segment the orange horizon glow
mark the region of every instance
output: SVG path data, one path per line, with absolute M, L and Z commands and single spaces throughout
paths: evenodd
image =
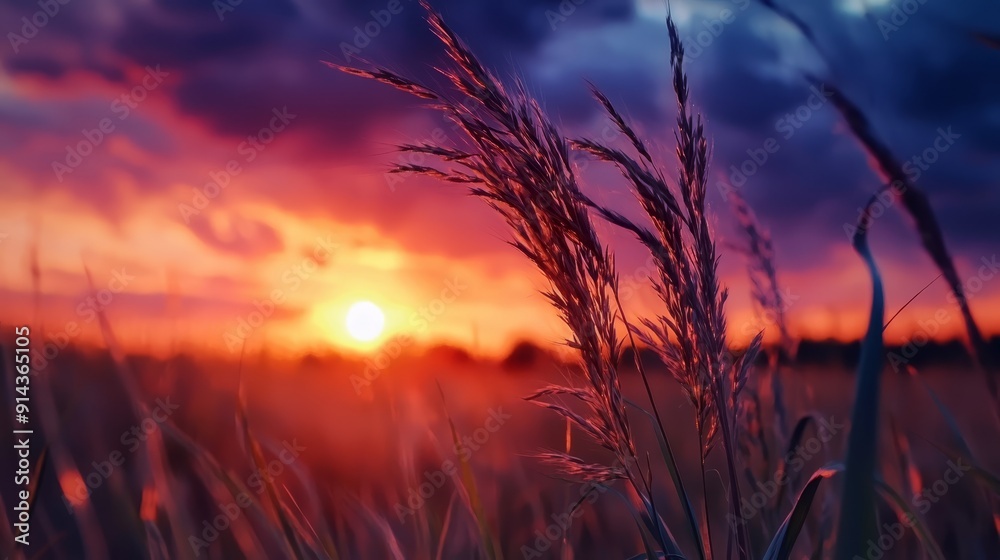
M 0 301 L 0 322 L 22 323 L 35 317 L 32 261 L 37 254 L 41 296 L 38 320 L 55 336 L 101 345 L 94 309 L 104 308 L 123 345 L 160 354 L 178 346 L 230 353 L 268 347 L 290 356 L 328 350 L 363 354 L 404 336 L 415 349 L 445 343 L 482 355 L 502 355 L 520 339 L 548 347 L 568 334 L 540 292 L 549 286 L 519 253 L 506 245 L 506 226 L 486 205 L 432 181 L 408 176 L 388 186 L 383 171 L 396 155 L 303 165 L 294 158 L 311 141 L 294 118 L 252 161 L 241 160 L 241 140 L 220 137 L 152 91 L 138 118 L 184 143 L 184 156 L 166 161 L 142 150 L 125 135 L 110 136 L 101 151 L 59 180 L 47 167 L 33 175 L 7 161 L 0 164 L 5 177 L 5 204 L 0 209 Z M 862 263 L 842 238 L 817 264 L 796 267 L 795 257 L 782 261 L 783 243 L 796 240 L 775 239 L 780 281 L 791 297 L 787 320 L 796 338 L 856 340 L 866 326 L 871 287 Z M 887 290 L 887 318 L 938 274 L 911 231 L 899 228 L 899 240 L 872 241 Z M 963 338 L 965 328 L 942 280 L 916 299 L 886 330 L 887 344 L 902 343 L 919 331 L 939 340 Z M 731 295 L 727 305 L 730 341 L 743 345 L 770 323 L 754 316 L 743 256 L 722 249 L 727 240 L 720 235 L 721 276 Z M 598 222 L 599 232 L 618 254 L 619 272 L 630 293 L 623 303 L 632 317 L 649 317 L 661 309 L 648 285 L 642 254 L 623 233 Z M 973 313 L 987 335 L 1000 332 L 1000 281 L 976 277 L 980 258 L 957 257 L 956 266 L 966 276 Z M 348 306 L 359 300 L 374 300 L 385 314 L 385 332 L 369 343 L 350 338 L 341 326 Z M 76 94 L 69 89 L 44 87 L 37 79 L 24 79 L 8 86 L 40 101 L 65 102 Z M 381 130 L 385 138 L 418 137 L 434 124 L 417 113 Z M 158 188 L 148 187 L 140 178 L 102 165 L 104 158 L 115 158 L 138 168 L 155 170 Z M 114 87 L 82 76 L 79 83 L 98 97 L 113 96 Z M 95 291 L 107 293 L 109 301 L 90 306 L 85 268 L 91 270 Z M 58 139 L 38 137 L 38 150 L 58 154 L 65 148 Z M 197 199 L 213 180 L 227 183 L 210 201 Z M 835 233 L 803 232 L 802 237 L 821 247 Z M 98 186 L 110 193 L 104 198 L 80 198 Z M 239 173 L 222 174 L 234 159 L 241 162 Z M 265 125 L 275 118 L 268 113 L 258 116 Z M 128 75 L 141 79 L 140 68 Z
M 47 195 L 48 212 L 42 225 L 29 227 L 24 221 L 0 246 L 8 263 L 25 263 L 5 268 L 0 276 L 5 301 L 0 320 L 13 325 L 34 318 L 31 255 L 37 249 L 41 285 L 40 318 L 50 337 L 101 346 L 102 342 L 96 319 L 97 308 L 106 312 L 120 342 L 128 348 L 158 354 L 180 347 L 237 355 L 243 348 L 289 356 L 329 352 L 363 355 L 377 350 L 388 341 L 402 338 L 414 349 L 443 345 L 457 346 L 477 355 L 502 356 L 521 339 L 552 348 L 569 333 L 539 292 L 547 283 L 497 236 L 484 257 L 436 255 L 413 251 L 373 229 L 350 227 L 335 222 L 298 220 L 276 209 L 260 208 L 258 212 L 280 224 L 285 250 L 257 258 L 228 258 L 201 245 L 181 223 L 150 220 L 150 216 L 127 218 L 113 228 L 95 216 L 70 207 L 59 195 Z M 859 339 L 867 322 L 871 289 L 858 258 L 847 248 L 829 255 L 829 269 L 807 273 L 790 271 L 779 277 L 789 300 L 787 319 L 793 335 L 800 339 L 849 341 Z M 908 306 L 885 331 L 887 344 L 903 344 L 918 332 L 937 340 L 965 339 L 964 325 L 943 281 L 938 280 Z M 723 254 L 723 279 L 731 294 L 727 303 L 729 338 L 736 347 L 746 344 L 760 329 L 773 342 L 774 323 L 756 316 L 749 300 L 750 287 L 739 255 Z M 936 274 L 928 263 L 916 274 L 908 263 L 882 262 L 887 291 L 887 320 Z M 987 335 L 1000 332 L 1000 294 L 1000 284 L 987 279 L 967 285 L 974 315 Z M 367 300 L 375 301 L 384 314 L 384 332 L 370 342 L 352 339 L 343 324 L 350 305 Z M 659 307 L 641 269 L 621 276 L 628 289 L 622 301 L 633 317 L 653 316 Z M 12 223 L 10 214 L 29 208 L 15 203 L 0 210 L 3 223 Z M 83 267 L 90 269 L 98 299 L 89 297 Z M 975 262 L 958 262 L 959 270 L 976 270 Z
M 321 298 L 322 291 L 306 291 L 300 299 L 292 289 L 305 290 L 293 281 L 280 296 L 275 289 L 263 292 L 267 296 L 249 299 L 250 305 L 235 305 L 232 312 L 186 319 L 177 308 L 185 284 L 175 277 L 168 295 L 147 286 L 145 291 L 128 291 L 138 283 L 131 268 L 125 267 L 106 274 L 93 273 L 97 298 L 80 289 L 60 294 L 44 291 L 45 286 L 71 286 L 72 282 L 56 274 L 51 281 L 43 271 L 40 322 L 33 321 L 31 298 L 24 297 L 4 309 L 4 323 L 40 325 L 38 342 L 104 347 L 95 311 L 103 305 L 117 339 L 127 350 L 163 356 L 180 350 L 234 357 L 245 351 L 291 358 L 308 354 L 332 354 L 361 357 L 377 353 L 391 344 L 413 354 L 437 346 L 453 346 L 482 357 L 504 357 L 515 345 L 525 340 L 559 355 L 568 332 L 536 289 L 543 284 L 538 279 L 508 284 L 520 288 L 517 298 L 498 291 L 474 296 L 470 284 L 452 281 L 421 289 L 402 279 L 397 287 L 388 282 L 381 291 L 359 286 Z M 859 339 L 867 322 L 869 288 L 858 280 L 859 302 L 851 308 L 837 304 L 828 291 L 808 292 L 791 288 L 787 321 L 795 338 L 849 342 Z M 886 345 L 901 345 L 920 335 L 940 342 L 965 339 L 965 330 L 957 307 L 949 303 L 947 288 L 937 282 L 894 319 L 885 332 Z M 727 305 L 729 342 L 736 347 L 744 346 L 761 329 L 767 342 L 776 341 L 776 325 L 767 317 L 760 317 L 737 291 L 748 286 L 730 287 L 732 295 Z M 362 301 L 372 301 L 384 313 L 384 328 L 371 341 L 353 338 L 345 323 L 350 307 Z M 1000 294 L 976 293 L 971 299 L 973 312 L 986 334 L 1000 333 L 995 315 L 983 311 L 1000 307 Z M 633 316 L 649 316 L 657 311 L 655 297 L 644 288 L 624 303 Z M 151 297 L 163 304 L 157 313 L 143 316 L 129 305 L 143 297 Z M 902 296 L 890 297 L 886 309 L 887 320 L 906 302 Z M 803 279 L 789 276 L 791 287 Z M 488 279 L 477 279 L 486 290 Z M 507 302 L 519 300 L 519 306 Z

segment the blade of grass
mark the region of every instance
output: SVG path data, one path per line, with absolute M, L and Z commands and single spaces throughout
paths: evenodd
M 162 425 L 164 436 L 180 446 L 192 458 L 194 470 L 217 503 L 224 503 L 238 500 L 238 496 L 244 495 L 252 503 L 247 509 L 249 515 L 239 517 L 234 523 L 232 530 L 243 555 L 248 558 L 261 558 L 260 553 L 263 548 L 249 524 L 248 517 L 251 512 L 263 519 L 267 519 L 267 513 L 256 497 L 228 474 L 211 454 L 177 427 L 167 423 Z M 281 532 L 267 522 L 266 526 L 274 530 L 274 538 L 278 543 L 282 540 Z M 241 531 L 237 524 L 244 525 L 245 531 Z
M 699 558 L 705 560 L 705 547 L 695 512 L 685 487 L 681 478 L 675 457 L 663 429 L 662 422 L 640 406 L 626 399 L 627 403 L 645 415 L 653 426 L 661 454 L 666 465 L 671 479 L 679 498 L 687 520 L 692 537 L 696 545 Z M 652 399 L 651 391 L 648 397 Z
M 144 526 L 146 534 L 147 549 L 149 553 L 150 560 L 169 560 L 171 557 L 168 550 L 167 544 L 155 522 L 149 521 L 144 521 Z
M 191 558 L 190 547 L 182 536 L 195 534 L 187 516 L 178 503 L 176 490 L 174 486 L 176 482 L 171 475 L 161 429 L 149 431 L 145 442 L 144 453 L 139 455 L 139 461 L 145 482 L 155 488 L 162 503 L 162 508 L 171 528 L 169 532 L 173 539 L 174 546 L 173 555 L 182 558 Z M 119 343 L 104 308 L 96 311 L 101 334 L 112 360 L 117 378 L 125 390 L 136 420 L 141 421 L 151 416 L 150 411 L 135 380 L 135 375 L 126 359 L 125 352 Z M 85 265 L 84 270 L 91 296 L 96 297 L 97 291 L 89 268 Z M 170 421 L 160 422 L 161 426 Z
M 933 401 L 946 422 L 954 438 L 958 441 L 962 451 L 957 454 L 948 452 L 936 444 L 932 443 L 940 451 L 954 460 L 959 461 L 963 458 L 962 454 L 971 467 L 971 471 L 979 482 L 985 487 L 987 491 L 992 491 L 993 495 L 988 497 L 995 519 L 1000 519 L 1000 514 L 996 513 L 1000 503 L 997 498 L 1000 497 L 1000 478 L 979 465 L 976 458 L 961 431 L 955 418 L 948 408 L 940 399 L 916 368 L 910 368 L 911 372 L 920 382 Z M 1000 538 L 1000 523 L 995 523 L 994 528 Z
M 940 274 L 929 282 L 909 299 L 906 303 L 899 308 L 895 314 L 893 314 L 883 327 L 883 332 L 899 314 L 903 312 L 915 299 L 925 291 L 939 279 L 944 275 Z
M 899 459 L 899 470 L 906 494 L 911 499 L 915 496 L 920 493 L 923 485 L 919 469 L 916 465 L 909 440 L 904 432 L 899 429 L 895 415 L 890 415 L 890 426 L 895 452 Z
M 875 485 L 884 501 L 895 510 L 897 517 L 913 527 L 914 533 L 923 546 L 929 560 L 944 560 L 944 556 L 940 548 L 923 522 L 912 509 L 905 499 L 879 476 L 874 476 Z
M 406 560 L 400 548 L 399 542 L 387 521 L 380 515 L 374 511 L 367 505 L 356 498 L 349 495 L 345 495 L 361 514 L 363 518 L 381 534 L 386 549 L 391 560 Z
M 454 494 L 450 497 L 449 501 L 442 524 L 437 546 L 437 550 L 435 554 L 435 560 L 442 560 L 442 556 L 447 542 L 446 537 L 450 528 L 452 515 L 456 501 Z
M 867 266 L 872 281 L 872 300 L 867 331 L 863 343 L 857 375 L 857 384 L 848 437 L 845 467 L 845 479 L 842 496 L 835 556 L 836 560 L 850 560 L 864 550 L 865 543 L 877 536 L 872 478 L 876 465 L 879 418 L 880 385 L 884 353 L 882 331 L 884 320 L 884 295 L 882 281 L 874 258 L 867 243 L 867 235 L 871 222 L 870 209 L 877 199 L 874 195 L 866 205 L 853 239 L 853 245 Z
M 39 494 L 38 490 L 42 482 L 48 463 L 49 453 L 48 454 L 49 446 L 46 444 L 42 449 L 35 463 L 32 478 L 29 485 L 29 503 L 28 505 L 29 511 L 35 511 L 34 506 L 37 500 Z
M 37 372 L 34 387 L 40 423 L 48 441 L 52 464 L 61 496 L 72 509 L 71 518 L 79 532 L 84 552 L 88 558 L 107 558 L 107 544 L 90 493 L 80 493 L 79 489 L 85 487 L 85 481 L 62 432 L 61 425 L 63 421 L 57 406 L 52 379 L 55 367 L 51 364 L 45 372 Z
M 924 248 L 946 280 L 962 315 L 972 351 L 978 366 L 984 375 L 987 386 L 994 401 L 994 413 L 1000 419 L 1000 388 L 995 377 L 995 362 L 988 344 L 972 314 L 964 286 L 945 243 L 943 234 L 927 195 L 910 181 L 902 166 L 889 149 L 875 133 L 870 122 L 858 106 L 840 90 L 828 85 L 828 89 L 832 92 L 831 100 L 843 117 L 853 134 L 866 150 L 876 170 L 893 189 L 901 203 L 913 220 Z
M 237 428 L 241 434 L 245 449 L 258 473 L 268 473 L 266 461 L 259 443 L 252 433 L 246 413 L 245 393 L 241 375 L 239 382 L 238 393 L 236 405 L 236 416 Z M 280 500 L 271 477 L 262 476 L 268 499 L 270 503 L 274 520 L 279 525 L 288 552 L 299 560 L 304 560 L 304 555 L 301 549 L 300 543 L 292 524 L 288 518 Z M 242 353 L 241 355 L 241 370 L 242 368 Z
M 936 392 L 930 386 L 916 368 L 910 368 L 910 374 L 918 380 L 935 405 L 935 406 L 943 418 L 952 435 L 960 446 L 961 451 L 971 458 L 975 457 L 963 434 L 956 419 L 947 406 L 941 400 Z
M 807 517 L 816 494 L 822 481 L 839 473 L 843 470 L 843 466 L 834 464 L 824 467 L 816 471 L 810 478 L 800 493 L 792 509 L 778 530 L 761 560 L 788 560 Z
M 991 491 L 998 497 L 1000 497 L 1000 477 L 992 473 L 978 464 L 974 457 L 958 452 L 951 451 L 936 443 L 925 438 L 922 438 L 938 450 L 942 455 L 957 462 L 962 461 L 966 462 L 971 469 L 970 472 L 985 486 L 987 490 Z
M 957 272 L 952 256 L 948 250 L 936 215 L 926 193 L 913 184 L 903 166 L 885 143 L 876 133 L 870 121 L 858 105 L 839 89 L 829 84 L 824 85 L 829 89 L 832 103 L 844 119 L 854 137 L 869 156 L 869 165 L 886 182 L 886 188 L 892 187 L 903 207 L 912 219 L 925 251 L 931 258 L 946 280 L 962 315 L 972 352 L 979 368 L 985 374 L 985 380 L 994 401 L 994 420 L 1000 420 L 1000 386 L 995 377 L 997 365 L 996 359 L 972 314 L 963 283 Z M 833 62 L 824 52 L 811 28 L 800 18 L 790 11 L 779 7 L 771 0 L 761 0 L 762 4 L 794 25 L 828 63 Z M 987 38 L 984 44 L 991 46 L 995 37 L 977 35 L 980 40 Z M 813 76 L 807 76 L 812 85 L 822 85 Z
M 810 423 L 816 424 L 815 417 L 811 414 L 804 416 L 798 420 L 787 443 L 785 454 L 781 456 L 776 478 L 779 479 L 783 476 L 787 476 L 787 466 L 789 458 L 793 456 L 799 446 L 806 429 Z M 785 490 L 788 484 L 780 484 L 775 503 L 776 508 L 780 508 L 784 498 Z
M 462 483 L 470 503 L 471 510 L 476 518 L 482 542 L 488 556 L 494 560 L 502 559 L 502 555 L 493 538 L 478 490 L 469 458 L 463 455 L 459 458 Z M 461 446 L 461 440 L 453 420 L 448 410 L 445 395 L 442 387 L 438 381 L 437 386 L 456 450 Z

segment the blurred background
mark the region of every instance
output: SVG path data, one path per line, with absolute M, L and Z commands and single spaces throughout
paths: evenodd
M 0 323 L 6 343 L 13 325 L 31 324 L 39 451 L 46 446 L 35 531 L 40 543 L 30 557 L 158 557 L 158 538 L 177 557 L 232 498 L 221 471 L 255 496 L 244 520 L 205 544 L 208 558 L 281 557 L 286 551 L 245 438 L 248 417 L 268 461 L 281 461 L 273 477 L 304 541 L 329 535 L 342 558 L 471 558 L 478 554 L 475 518 L 460 507 L 469 491 L 438 476 L 456 456 L 470 456 L 492 527 L 509 557 L 616 558 L 642 550 L 635 528 L 614 499 L 605 498 L 573 527 L 539 538 L 582 495 L 525 456 L 542 449 L 569 450 L 596 461 L 607 459 L 558 419 L 521 399 L 546 384 L 574 378 L 573 353 L 558 345 L 567 332 L 540 292 L 548 285 L 513 247 L 504 222 L 457 186 L 387 172 L 394 164 L 432 164 L 395 150 L 402 143 L 458 144 L 457 130 L 419 100 L 325 66 L 378 64 L 430 84 L 444 85 L 441 50 L 415 0 L 42 0 L 0 4 L 0 65 Z M 782 369 L 789 416 L 836 424 L 847 419 L 861 337 L 868 319 L 871 280 L 848 240 L 861 207 L 883 182 L 829 98 L 833 86 L 852 98 L 902 164 L 908 179 L 929 195 L 975 317 L 996 351 L 999 328 L 1000 157 L 1000 3 L 984 0 L 838 0 L 780 5 L 765 0 L 674 1 L 668 4 L 686 49 L 693 103 L 704 114 L 712 155 L 709 197 L 728 297 L 729 338 L 738 348 L 763 329 L 768 342 L 778 342 L 778 319 L 753 305 L 742 233 L 727 200 L 734 191 L 744 196 L 772 238 L 785 318 L 799 353 L 794 369 Z M 673 174 L 675 102 L 670 85 L 667 4 L 661 0 L 433 1 L 433 5 L 506 84 L 519 78 L 566 134 L 626 146 L 586 88 L 593 81 L 633 123 Z M 904 211 L 885 198 L 871 242 L 885 281 L 888 318 L 887 359 L 884 474 L 909 500 L 943 476 L 947 459 L 933 442 L 948 440 L 957 424 L 986 465 L 998 460 L 986 389 L 963 348 L 963 319 Z M 949 558 L 995 558 L 999 526 L 971 479 L 965 479 L 925 518 Z M 654 271 L 644 250 L 625 234 L 598 220 L 599 234 L 616 252 L 624 305 L 633 316 L 650 316 L 661 308 L 646 279 Z M 689 404 L 650 354 L 644 352 L 687 480 L 699 474 Z M 634 218 L 640 214 L 614 168 L 574 155 L 587 194 Z M 798 482 L 822 464 L 843 457 L 843 430 L 803 458 Z M 762 382 L 751 429 L 771 428 L 770 395 Z M 918 364 L 958 424 L 948 422 L 911 367 Z M 802 550 L 825 534 L 818 505 Z M 889 557 L 913 558 L 919 545 L 908 535 Z M 726 489 L 713 479 L 707 497 L 722 512 Z M 626 394 L 640 395 L 638 379 L 627 371 Z M 160 447 L 132 445 L 141 436 L 165 440 Z M 447 417 L 469 441 L 454 444 Z M 780 507 L 759 522 L 774 528 Z M 639 427 L 639 440 L 653 448 L 652 436 Z M 682 519 L 675 509 L 663 514 L 672 525 Z M 782 444 L 768 434 L 773 460 Z M 427 481 L 435 490 L 413 499 Z M 13 495 L 4 482 L 5 512 Z
M 458 140 L 449 124 L 407 95 L 328 69 L 321 61 L 358 66 L 370 60 L 419 79 L 442 83 L 431 67 L 442 56 L 415 1 L 138 2 L 77 0 L 54 4 L 14 3 L 0 7 L 9 45 L 0 52 L 0 165 L 2 169 L 0 320 L 17 322 L 33 317 L 32 254 L 41 277 L 39 311 L 52 332 L 78 322 L 73 341 L 92 343 L 99 339 L 91 308 L 102 307 L 120 328 L 120 342 L 138 351 L 165 354 L 179 347 L 235 355 L 238 345 L 294 356 L 308 352 L 363 351 L 396 335 L 410 335 L 420 344 L 449 343 L 482 355 L 502 355 L 520 338 L 549 343 L 564 333 L 537 290 L 545 285 L 512 248 L 500 219 L 460 190 L 419 178 L 386 174 L 392 164 L 414 158 L 395 153 L 397 143 Z M 999 330 L 1000 284 L 976 277 L 984 262 L 993 264 L 1000 231 L 995 225 L 1000 141 L 1000 54 L 988 44 L 998 31 L 1000 7 L 987 1 L 889 3 L 881 0 L 839 0 L 794 7 L 796 16 L 810 25 L 821 53 L 785 18 L 751 0 L 670 3 L 688 53 L 694 103 L 704 113 L 712 143 L 711 201 L 721 241 L 739 244 L 735 225 L 722 193 L 738 188 L 772 234 L 791 324 L 801 338 L 853 340 L 865 326 L 865 273 L 846 240 L 845 225 L 855 223 L 860 205 L 881 183 L 822 90 L 810 86 L 807 76 L 835 85 L 853 98 L 931 201 L 987 333 Z M 670 168 L 674 109 L 669 86 L 665 2 L 616 0 L 434 2 L 434 6 L 504 80 L 520 77 L 569 136 L 618 140 L 587 90 L 585 79 L 599 86 L 658 148 Z M 901 211 L 888 209 L 873 240 L 887 282 L 890 311 L 900 306 L 938 275 Z M 725 250 L 722 263 L 734 340 L 745 343 L 756 330 L 741 255 Z M 620 273 L 639 288 L 626 304 L 642 314 L 656 304 L 644 286 L 647 256 L 626 235 L 602 224 L 604 237 L 618 252 Z M 614 170 L 579 156 L 585 187 L 596 199 L 629 213 L 636 210 Z M 886 331 L 889 341 L 903 342 L 946 301 L 946 282 L 937 282 Z M 373 342 L 361 343 L 344 330 L 347 311 L 357 301 L 371 301 L 384 313 L 384 329 Z M 413 318 L 456 282 L 461 293 L 431 321 Z M 283 295 L 261 325 L 239 328 L 278 289 Z M 95 305 L 87 302 L 86 266 L 97 290 L 120 288 Z M 960 321 L 951 321 L 934 337 L 960 336 Z

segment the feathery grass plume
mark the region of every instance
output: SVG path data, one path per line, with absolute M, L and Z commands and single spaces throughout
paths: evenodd
M 774 262 L 774 250 L 770 233 L 762 227 L 756 215 L 744 197 L 738 191 L 734 190 L 729 193 L 729 202 L 737 218 L 737 222 L 746 237 L 747 245 L 742 251 L 748 258 L 748 275 L 751 281 L 751 297 L 761 316 L 770 313 L 778 330 L 781 355 L 776 356 L 781 362 L 794 358 L 796 343 L 788 327 L 786 312 L 789 302 L 785 301 L 777 276 L 777 269 Z
M 789 442 L 789 414 L 786 406 L 782 376 L 788 363 L 794 359 L 797 344 L 791 335 L 787 323 L 786 311 L 789 304 L 783 295 L 777 277 L 777 269 L 774 262 L 774 252 L 770 234 L 760 224 L 754 212 L 740 192 L 734 189 L 729 192 L 728 201 L 736 216 L 738 224 L 746 236 L 747 246 L 739 249 L 747 258 L 748 275 L 751 282 L 751 298 L 759 317 L 766 317 L 768 323 L 773 323 L 777 328 L 779 336 L 777 351 L 768 352 L 768 368 L 766 374 L 771 382 L 769 386 L 774 416 L 773 432 L 781 443 Z M 767 446 L 765 438 L 759 437 L 758 445 L 766 454 Z M 762 409 L 758 406 L 755 412 L 762 414 Z M 767 463 L 768 473 L 771 467 Z
M 666 309 L 666 314 L 643 322 L 645 330 L 635 329 L 642 341 L 656 350 L 688 396 L 696 411 L 696 426 L 701 443 L 703 484 L 706 458 L 720 432 L 729 472 L 731 513 L 738 519 L 741 500 L 736 463 L 739 399 L 760 344 L 760 333 L 756 336 L 745 353 L 734 360 L 730 359 L 725 333 L 724 304 L 728 293 L 720 286 L 717 272 L 718 258 L 705 209 L 708 150 L 701 117 L 692 114 L 686 74 L 683 69 L 684 49 L 672 19 L 668 16 L 667 25 L 670 38 L 672 79 L 678 109 L 675 136 L 679 175 L 677 182 L 678 196 L 674 194 L 643 142 L 617 111 L 607 97 L 595 90 L 595 95 L 617 127 L 630 141 L 639 158 L 591 140 L 579 140 L 574 145 L 602 160 L 615 164 L 629 182 L 636 197 L 651 222 L 652 230 L 620 214 L 595 204 L 597 211 L 610 222 L 632 232 L 654 256 L 659 276 L 653 279 L 655 289 Z M 751 554 L 746 526 L 737 531 L 737 552 L 742 559 Z
M 639 469 L 629 421 L 626 415 L 617 366 L 622 349 L 615 323 L 617 279 L 613 257 L 599 240 L 569 159 L 569 144 L 518 81 L 510 92 L 492 73 L 488 72 L 436 12 L 423 2 L 431 28 L 443 44 L 452 65 L 439 69 L 459 94 L 460 100 L 383 69 L 362 70 L 326 63 L 336 69 L 375 80 L 434 102 L 432 107 L 444 113 L 464 135 L 468 148 L 451 148 L 433 144 L 403 145 L 400 150 L 433 156 L 452 166 L 446 169 L 406 164 L 393 167 L 392 173 L 415 173 L 469 186 L 470 193 L 484 200 L 504 218 L 513 233 L 512 245 L 530 259 L 551 285 L 545 294 L 572 333 L 567 344 L 578 352 L 586 383 L 579 388 L 553 387 L 527 397 L 563 415 L 614 455 L 615 466 L 593 465 L 565 453 L 551 452 L 542 456 L 567 474 L 604 482 L 625 478 L 646 504 L 652 504 L 651 494 Z M 567 406 L 541 401 L 543 397 L 572 397 L 586 407 L 587 415 L 575 414 Z

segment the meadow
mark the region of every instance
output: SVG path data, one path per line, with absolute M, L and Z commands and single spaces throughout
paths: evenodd
M 46 437 L 47 457 L 39 479 L 29 558 L 136 557 L 247 558 L 488 558 L 458 467 L 466 459 L 500 558 L 627 558 L 643 552 L 643 543 L 627 504 L 613 491 L 568 481 L 534 458 L 541 450 L 567 450 L 588 460 L 607 461 L 606 453 L 524 398 L 539 387 L 564 380 L 569 366 L 544 353 L 517 365 L 440 352 L 402 356 L 359 394 L 350 377 L 364 375 L 365 363 L 335 358 L 278 362 L 255 356 L 239 361 L 178 356 L 168 360 L 131 356 L 126 361 L 151 412 L 148 417 L 132 416 L 111 356 L 102 351 L 69 349 L 55 360 L 47 375 L 66 380 L 51 387 L 60 425 L 56 438 Z M 920 377 L 885 372 L 879 470 L 937 540 L 945 558 L 993 558 L 998 548 L 988 494 L 976 476 L 950 474 L 950 462 L 961 446 L 948 424 L 952 420 L 983 465 L 997 465 L 996 431 L 981 415 L 990 405 L 968 364 L 929 364 Z M 763 470 L 759 448 L 751 459 L 761 479 L 745 483 L 747 506 L 739 513 L 760 536 L 783 520 L 803 482 L 817 469 L 843 459 L 855 377 L 841 364 L 806 363 L 783 379 L 790 418 L 816 418 L 792 449 L 783 450 L 769 420 L 762 425 L 771 460 L 788 451 L 789 482 Z M 691 419 L 692 406 L 674 382 L 658 372 L 651 377 L 660 410 L 670 415 L 666 427 L 683 479 L 701 504 L 699 448 Z M 836 479 L 821 490 L 792 557 L 827 557 L 812 553 L 830 541 L 838 489 Z M 890 505 L 879 504 L 884 545 L 857 555 L 863 558 L 917 558 L 924 553 L 912 528 L 892 533 L 897 517 Z M 153 499 L 145 446 L 154 432 L 163 435 L 168 488 L 177 509 L 170 518 Z M 248 421 L 264 450 L 263 469 L 251 459 L 239 436 L 237 388 L 244 383 Z M 717 477 L 708 487 L 716 541 L 725 543 L 727 496 Z M 291 551 L 268 501 L 267 484 L 276 488 L 301 550 Z M 684 517 L 670 488 L 659 488 L 667 527 L 684 527 Z M 638 399 L 645 392 L 635 369 L 624 373 L 623 392 Z M 640 426 L 636 437 L 639 448 L 656 449 L 656 438 L 649 426 Z M 190 533 L 174 546 L 168 522 L 180 517 Z M 55 455 L 81 476 L 61 485 Z M 91 516 L 94 534 L 84 539 L 80 515 Z M 166 425 L 152 418 L 158 403 L 167 404 Z M 714 477 L 725 465 L 713 456 L 708 467 Z M 692 550 L 692 538 L 677 531 L 683 550 Z M 11 505 L 9 480 L 3 483 L 4 505 Z M 206 548 L 192 548 L 191 536 L 206 543 Z M 943 417 L 941 406 L 957 412 L 952 418 Z M 449 416 L 460 438 L 453 442 Z M 758 536 L 758 551 L 770 543 Z M 144 521 L 151 508 L 162 513 Z M 5 433 L 3 446 L 14 444 Z
M 466 137 L 463 145 L 413 144 L 400 150 L 436 158 L 440 166 L 402 164 L 392 172 L 427 175 L 467 191 L 495 209 L 508 225 L 511 245 L 535 266 L 549 284 L 545 294 L 570 334 L 559 352 L 547 347 L 504 363 L 473 358 L 456 349 L 394 354 L 377 366 L 333 356 L 287 361 L 252 353 L 237 360 L 181 355 L 163 359 L 130 355 L 117 344 L 114 324 L 100 313 L 105 350 L 70 347 L 33 374 L 6 367 L 5 419 L 16 409 L 15 377 L 29 377 L 41 454 L 31 469 L 31 498 L 24 501 L 3 485 L 3 516 L 30 508 L 33 545 L 17 546 L 17 519 L 1 518 L 4 553 L 17 558 L 140 558 L 608 559 L 969 558 L 1000 558 L 1000 461 L 995 346 L 979 331 L 931 206 L 849 98 L 833 87 L 828 95 L 882 177 L 852 231 L 852 244 L 870 277 L 868 328 L 849 365 L 802 360 L 796 334 L 787 326 L 771 240 L 739 193 L 731 193 L 732 210 L 742 229 L 754 301 L 770 333 L 738 348 L 727 338 L 726 291 L 717 272 L 720 250 L 706 203 L 710 137 L 688 86 L 684 48 L 669 18 L 670 76 L 676 103 L 675 162 L 660 162 L 610 100 L 594 87 L 593 98 L 628 142 L 628 149 L 563 136 L 521 84 L 506 85 L 485 69 L 439 15 L 424 6 L 450 61 L 441 71 L 449 85 L 439 91 L 381 67 L 332 67 L 412 94 L 451 119 Z M 952 362 L 889 366 L 903 349 L 885 347 L 882 334 L 894 310 L 885 310 L 885 287 L 867 237 L 879 234 L 872 210 L 888 196 L 908 215 L 964 318 L 969 352 Z M 625 313 L 614 256 L 596 232 L 598 220 L 628 232 L 649 251 L 656 268 L 649 280 L 662 306 L 653 317 Z M 621 172 L 643 214 L 638 221 L 586 197 L 572 165 L 571 152 L 581 152 Z M 6 340 L 3 363 L 13 364 L 17 340 Z

